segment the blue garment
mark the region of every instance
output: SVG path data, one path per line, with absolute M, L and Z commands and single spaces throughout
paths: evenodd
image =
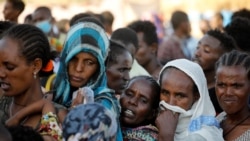
M 70 60 L 76 55 L 81 52 L 86 52 L 91 54 L 97 58 L 99 65 L 99 72 L 97 77 L 91 78 L 87 84 L 81 87 L 89 86 L 94 92 L 95 102 L 101 103 L 105 107 L 111 110 L 116 115 L 119 128 L 118 127 L 117 139 L 118 141 L 122 140 L 121 132 L 119 124 L 119 120 L 120 110 L 118 102 L 114 97 L 114 91 L 107 87 L 107 78 L 105 70 L 105 61 L 108 54 L 109 48 L 109 40 L 103 28 L 93 22 L 84 21 L 86 22 L 81 22 L 71 27 L 68 33 L 65 41 L 63 50 L 61 56 L 60 64 L 55 82 L 56 92 L 54 100 L 59 103 L 67 107 L 70 107 L 72 100 L 71 86 L 68 80 L 68 76 L 67 67 Z M 91 37 L 95 40 L 97 44 L 92 44 L 83 40 L 83 37 L 87 37 L 85 36 Z M 96 100 L 96 97 L 102 96 L 106 96 Z

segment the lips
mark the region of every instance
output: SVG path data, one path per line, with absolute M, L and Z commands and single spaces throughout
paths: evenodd
M 80 77 L 72 76 L 70 78 L 71 80 L 77 82 L 81 82 L 85 80 Z
M 131 118 L 135 116 L 135 113 L 132 111 L 128 109 L 127 108 L 124 112 L 124 116 Z
M 0 83 L 2 90 L 6 91 L 7 90 L 10 88 L 10 84 L 4 82 L 0 82 Z
M 225 98 L 224 97 L 223 102 L 228 105 L 231 104 L 236 103 L 238 101 L 234 98 Z

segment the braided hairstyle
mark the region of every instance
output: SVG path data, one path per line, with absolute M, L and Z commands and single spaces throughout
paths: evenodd
M 110 47 L 109 45 L 110 50 L 106 60 L 105 63 L 106 67 L 108 68 L 114 64 L 117 64 L 118 62 L 117 60 L 118 56 L 122 55 L 123 53 L 128 52 L 130 55 L 130 52 L 126 49 L 124 45 L 116 41 L 110 40 Z
M 250 81 L 250 57 L 247 53 L 236 50 L 234 50 L 228 53 L 226 53 L 222 56 L 220 58 L 216 63 L 216 71 L 219 67 L 224 66 L 241 66 L 245 68 L 247 72 L 248 78 Z
M 36 58 L 40 58 L 42 61 L 42 68 L 45 68 L 48 63 L 50 59 L 50 46 L 47 38 L 43 32 L 41 30 L 34 26 L 26 24 L 20 24 L 12 27 L 4 33 L 3 38 L 10 38 L 18 42 L 19 48 L 21 55 L 25 57 L 28 64 L 35 60 Z M 39 75 L 40 75 L 42 70 L 40 70 Z

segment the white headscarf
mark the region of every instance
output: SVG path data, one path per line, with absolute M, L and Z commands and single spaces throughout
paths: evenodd
M 176 131 L 175 136 L 175 141 L 183 140 L 193 135 L 197 135 L 197 134 L 201 136 L 208 141 L 217 141 L 224 140 L 222 134 L 222 130 L 223 129 L 219 128 L 219 124 L 215 117 L 215 110 L 209 97 L 207 85 L 205 76 L 201 67 L 197 64 L 186 59 L 176 59 L 176 60 L 168 62 L 162 69 L 160 73 L 160 79 L 162 76 L 162 74 L 166 68 L 171 67 L 177 68 L 189 76 L 194 82 L 198 89 L 200 96 L 200 97 L 192 106 L 190 110 L 186 111 L 183 109 L 179 107 L 170 105 L 163 101 L 160 102 L 160 107 L 163 106 L 168 109 L 173 111 L 176 112 L 180 113 L 180 114 Z

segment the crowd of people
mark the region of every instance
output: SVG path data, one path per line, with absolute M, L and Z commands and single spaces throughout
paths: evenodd
M 57 22 L 48 6 L 40 6 L 25 18 L 25 23 L 18 23 L 18 17 L 26 7 L 22 0 L 6 0 L 3 13 L 5 20 L 0 22 L 0 138 L 4 141 L 86 141 L 182 141 L 186 140 L 197 141 L 241 141 L 250 140 L 250 111 L 249 107 L 250 81 L 250 58 L 249 53 L 250 41 L 248 37 L 250 33 L 250 9 L 241 9 L 233 13 L 230 23 L 224 27 L 222 23 L 223 18 L 221 14 L 217 13 L 210 22 L 203 21 L 207 28 L 201 29 L 204 35 L 198 40 L 191 36 L 190 22 L 187 14 L 183 11 L 174 11 L 171 17 L 172 33 L 160 39 L 157 33 L 157 27 L 154 22 L 145 20 L 137 20 L 132 22 L 125 27 L 118 28 L 113 31 L 112 24 L 115 19 L 111 12 L 107 11 L 98 14 L 90 11 L 78 13 L 70 19 Z

